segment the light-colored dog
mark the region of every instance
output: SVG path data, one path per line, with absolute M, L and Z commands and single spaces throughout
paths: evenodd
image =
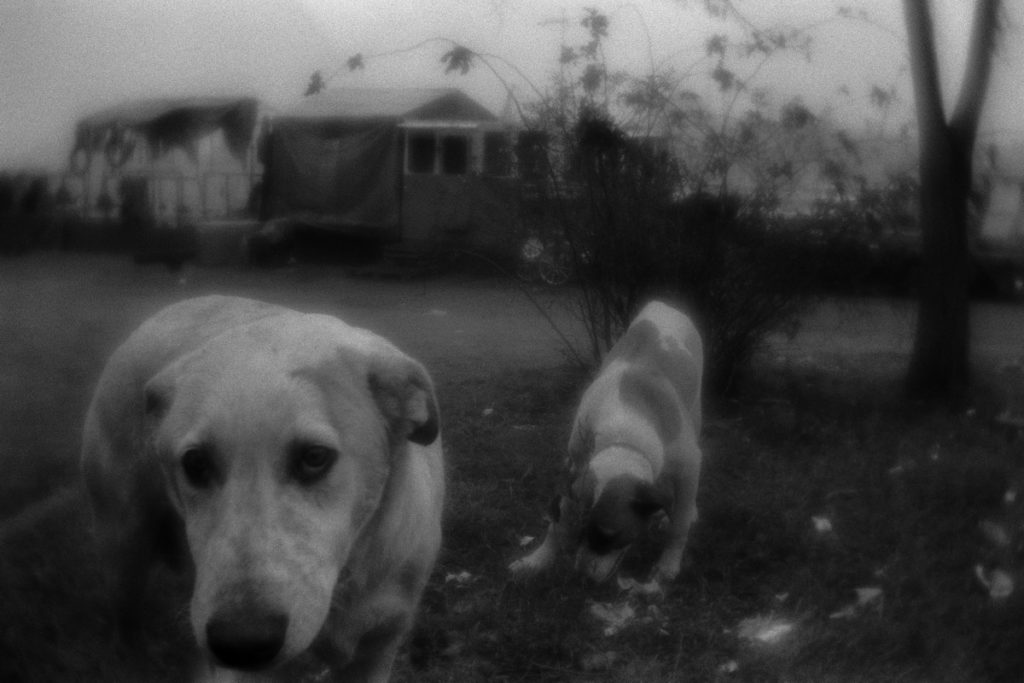
M 334 680 L 386 681 L 398 647 L 409 628 L 440 546 L 444 479 L 438 411 L 432 383 L 425 369 L 384 339 L 325 315 L 310 315 L 247 299 L 213 296 L 173 304 L 142 325 L 113 355 L 103 373 L 85 421 L 82 468 L 96 518 L 98 538 L 113 568 L 120 617 L 130 629 L 150 566 L 160 558 L 195 571 L 189 615 L 193 633 L 214 675 L 223 678 L 228 669 L 284 679 L 298 657 L 326 663 Z
M 671 306 L 657 301 L 647 304 L 605 358 L 599 373 L 582 397 L 569 442 L 567 464 L 570 483 L 568 493 L 555 499 L 545 540 L 532 553 L 512 563 L 510 570 L 519 578 L 549 568 L 563 549 L 576 549 L 576 566 L 595 581 L 604 581 L 614 573 L 627 547 L 640 535 L 656 512 L 663 510 L 668 514 L 668 539 L 653 572 L 653 579 L 669 582 L 678 575 L 690 527 L 697 517 L 696 499 L 702 460 L 700 445 L 703 350 L 700 335 L 689 318 Z

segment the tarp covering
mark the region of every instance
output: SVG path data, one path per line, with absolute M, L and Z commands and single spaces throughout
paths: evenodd
M 356 228 L 381 228 L 398 230 L 400 219 L 400 132 L 394 125 L 370 121 L 298 123 L 294 121 L 279 121 L 267 141 L 269 156 L 264 178 L 269 190 L 269 215 L 286 216 L 311 222 Z
M 226 144 L 236 158 L 243 159 L 252 140 L 259 104 L 257 99 L 250 97 L 193 97 L 138 100 L 109 108 L 80 119 L 76 129 L 76 139 L 72 157 L 84 152 L 87 158 L 95 153 L 103 152 L 113 165 L 131 155 L 137 137 L 144 139 L 154 157 L 172 148 L 183 148 L 194 158 L 196 141 L 217 130 L 223 130 Z
M 490 248 L 507 246 L 510 238 L 510 226 L 517 214 L 515 181 L 509 178 L 481 176 L 411 175 L 405 178 L 403 239 L 412 242 L 421 242 L 449 238 L 462 231 L 466 246 Z
M 344 88 L 324 91 L 302 99 L 294 108 L 274 118 L 270 135 L 264 147 L 265 218 L 288 218 L 353 232 L 402 236 L 402 125 L 417 121 L 446 122 L 496 122 L 495 116 L 459 90 L 450 88 L 407 89 Z

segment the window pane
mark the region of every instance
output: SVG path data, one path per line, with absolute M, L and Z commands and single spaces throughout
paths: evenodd
M 435 143 L 435 137 L 433 133 L 416 133 L 408 135 L 408 169 L 410 173 L 432 173 L 434 169 Z
M 441 139 L 441 150 L 442 172 L 446 174 L 464 174 L 468 172 L 469 152 L 469 139 L 462 136 L 447 135 Z

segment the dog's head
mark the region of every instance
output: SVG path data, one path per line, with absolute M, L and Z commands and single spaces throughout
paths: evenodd
M 184 520 L 195 576 L 190 618 L 197 643 L 223 666 L 252 670 L 272 667 L 305 651 L 317 636 L 329 612 L 333 592 L 360 532 L 378 509 L 395 458 L 416 457 L 414 444 L 429 445 L 439 437 L 438 413 L 431 381 L 424 368 L 382 339 L 329 318 L 306 316 L 260 322 L 220 337 L 161 372 L 146 385 L 146 412 L 153 452 L 163 470 L 169 498 Z
M 595 456 L 572 485 L 572 496 L 579 508 L 578 543 L 575 562 L 578 569 L 595 582 L 604 582 L 614 573 L 626 549 L 641 536 L 655 514 L 671 505 L 670 495 L 651 483 L 650 470 L 644 471 L 647 463 L 639 461 L 637 453 L 624 448 L 612 447 Z

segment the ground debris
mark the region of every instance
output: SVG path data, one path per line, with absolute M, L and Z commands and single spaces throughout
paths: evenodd
M 618 653 L 614 651 L 608 651 L 606 652 L 594 652 L 581 655 L 578 660 L 578 666 L 581 671 L 592 673 L 597 672 L 607 671 L 612 668 L 618 659 Z
M 1001 601 L 1010 597 L 1013 593 L 1015 589 L 1015 584 L 1012 576 L 1006 571 L 998 568 L 990 570 L 986 570 L 981 564 L 975 565 L 975 575 L 981 585 L 988 591 L 990 598 L 994 601 Z
M 795 625 L 787 620 L 770 616 L 759 616 L 745 619 L 740 622 L 738 629 L 738 634 L 741 639 L 755 642 L 765 645 L 776 645 L 783 641 L 794 629 Z
M 880 587 L 874 586 L 868 586 L 855 589 L 856 598 L 854 602 L 829 615 L 832 620 L 853 618 L 872 608 L 880 613 L 884 605 L 884 592 Z
M 589 613 L 604 626 L 603 632 L 605 636 L 612 636 L 619 632 L 636 620 L 636 610 L 628 602 L 616 603 L 604 603 L 592 602 L 589 606 Z

